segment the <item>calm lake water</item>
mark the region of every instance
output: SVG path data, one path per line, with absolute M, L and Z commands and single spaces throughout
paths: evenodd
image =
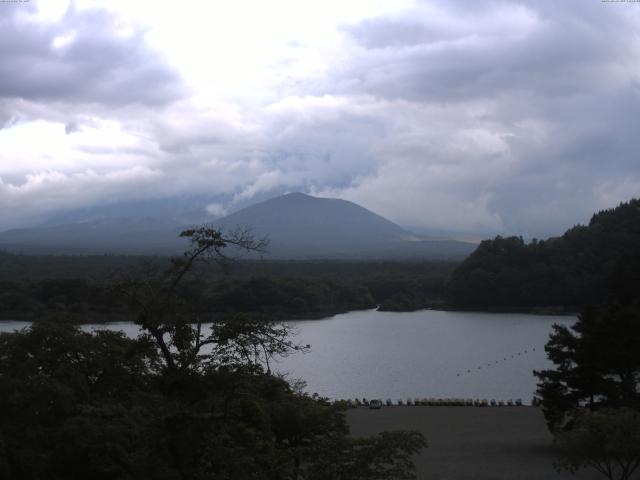
M 511 399 L 519 398 L 529 404 L 536 388 L 536 379 L 532 374 L 533 369 L 543 369 L 550 366 L 543 349 L 554 323 L 569 325 L 576 321 L 573 317 L 465 312 L 447 312 L 427 310 L 404 313 L 381 312 L 368 310 L 350 312 L 325 319 L 290 322 L 295 326 L 297 342 L 311 345 L 311 352 L 304 354 L 298 353 L 279 361 L 276 369 L 293 379 L 302 378 L 307 382 L 307 391 L 332 398 L 390 398 L 394 400 L 418 397 L 447 397 Z M 137 326 L 126 323 L 114 323 L 106 325 L 84 325 L 84 329 L 92 330 L 101 328 L 120 329 L 131 335 L 137 334 Z M 26 322 L 0 322 L 0 331 L 8 331 L 27 326 Z

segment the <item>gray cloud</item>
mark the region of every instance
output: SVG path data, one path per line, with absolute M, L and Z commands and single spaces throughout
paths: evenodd
M 638 25 L 621 12 L 603 5 L 569 1 L 562 4 L 502 2 L 486 2 L 482 10 L 449 8 L 449 4 L 441 4 L 439 15 L 409 13 L 395 18 L 371 19 L 355 25 L 345 26 L 344 30 L 361 49 L 350 64 L 344 67 L 336 85 L 343 92 L 351 90 L 387 98 L 400 98 L 423 101 L 451 101 L 521 92 L 548 97 L 571 95 L 591 91 L 596 82 L 609 83 L 614 70 L 631 66 L 638 51 L 638 45 L 629 41 L 629 34 Z
M 144 40 L 144 31 L 139 29 L 122 33 L 118 32 L 119 24 L 113 14 L 103 10 L 76 11 L 72 5 L 60 21 L 48 23 L 37 21 L 33 16 L 35 8 L 25 4 L 14 4 L 9 6 L 2 5 L 0 24 L 3 39 L 0 43 L 0 98 L 20 98 L 33 101 L 56 101 L 68 103 L 92 103 L 112 105 L 122 105 L 136 103 L 152 105 L 168 103 L 184 95 L 185 91 L 179 76 L 158 53 L 151 50 Z
M 416 181 L 402 172 L 410 169 L 423 180 L 413 190 L 413 198 L 424 207 L 423 224 L 460 228 L 474 223 L 462 206 L 482 206 L 475 214 L 476 228 L 537 235 L 556 234 L 575 223 L 585 221 L 593 210 L 606 207 L 640 193 L 639 144 L 633 125 L 640 111 L 639 72 L 640 44 L 632 40 L 640 22 L 638 5 L 612 6 L 593 2 L 483 2 L 480 9 L 469 4 L 436 2 L 435 15 L 420 14 L 420 10 L 389 18 L 372 19 L 342 28 L 355 44 L 353 60 L 339 69 L 335 77 L 311 86 L 321 92 L 345 95 L 368 94 L 376 98 L 425 106 L 441 106 L 441 111 L 420 119 L 424 135 L 414 143 L 410 159 L 402 157 L 406 147 L 390 135 L 383 168 L 376 175 L 352 185 L 344 194 L 357 201 L 368 202 L 389 216 L 417 222 L 420 213 L 402 205 L 408 202 L 380 202 L 374 192 L 385 183 L 392 198 L 393 187 Z M 493 136 L 504 143 L 502 151 L 486 151 L 463 140 L 473 130 L 487 140 Z M 434 200 L 448 216 L 430 211 Z M 341 190 L 329 189 L 330 193 L 341 195 Z
M 319 75 L 283 81 L 274 99 L 207 107 L 184 95 L 179 78 L 145 43 L 143 30 L 121 37 L 111 16 L 102 11 L 70 12 L 56 25 L 33 24 L 25 15 L 16 14 L 0 20 L 1 29 L 14 33 L 11 45 L 0 45 L 0 125 L 12 125 L 16 118 L 42 118 L 59 123 L 69 138 L 80 136 L 103 118 L 111 119 L 136 139 L 131 142 L 77 145 L 75 151 L 87 156 L 74 170 L 5 175 L 0 185 L 0 200 L 25 218 L 46 206 L 49 212 L 84 205 L 149 198 L 197 195 L 216 212 L 230 211 L 255 199 L 294 190 L 348 198 L 403 224 L 435 229 L 548 236 L 588 219 L 592 212 L 640 195 L 640 147 L 636 127 L 640 109 L 640 46 L 635 36 L 640 23 L 640 5 L 576 1 L 424 2 L 405 12 L 341 26 L 344 43 L 339 55 Z M 51 43 L 76 31 L 69 43 L 56 50 Z M 120 159 L 120 166 L 105 166 L 104 158 Z

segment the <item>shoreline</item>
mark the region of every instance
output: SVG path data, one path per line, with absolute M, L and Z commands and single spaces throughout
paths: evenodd
M 538 307 L 528 308 L 506 307 L 485 308 L 477 307 L 462 307 L 442 305 L 430 306 L 423 308 L 426 310 L 464 312 L 491 313 L 520 314 L 524 314 L 542 316 L 575 316 L 579 313 L 579 309 L 566 309 L 563 307 Z
M 473 313 L 521 314 L 544 317 L 549 316 L 555 316 L 574 317 L 578 315 L 578 311 L 559 310 L 539 307 L 532 309 L 502 308 L 467 308 L 442 305 L 433 305 L 411 310 L 390 310 L 382 309 L 378 306 L 372 308 L 352 309 L 335 309 L 309 312 L 301 315 L 296 313 L 270 312 L 220 312 L 212 314 L 204 323 L 210 323 L 216 318 L 235 315 L 243 315 L 267 318 L 271 317 L 277 322 L 315 321 L 328 319 L 343 314 L 347 314 L 352 312 L 375 311 L 383 313 L 413 313 L 423 311 L 435 311 Z M 78 317 L 82 316 L 89 317 L 88 321 L 73 322 L 78 325 L 119 323 L 126 322 L 134 323 L 131 318 L 126 318 L 127 314 L 122 313 L 122 318 L 114 318 L 111 313 L 88 312 L 84 314 L 77 312 L 50 312 L 43 313 L 35 320 L 32 315 L 22 315 L 18 313 L 12 313 L 10 318 L 4 318 L 0 315 L 0 322 L 24 322 L 37 323 L 52 317 L 61 316 Z

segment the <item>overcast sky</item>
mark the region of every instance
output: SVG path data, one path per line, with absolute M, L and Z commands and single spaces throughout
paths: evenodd
M 0 231 L 70 209 L 113 202 L 201 194 L 215 199 L 207 209 L 215 217 L 256 199 L 290 190 L 352 200 L 403 225 L 459 231 L 547 236 L 588 220 L 592 212 L 640 195 L 640 3 L 591 0 L 544 1 L 255 0 L 168 2 L 35 0 L 0 5 Z

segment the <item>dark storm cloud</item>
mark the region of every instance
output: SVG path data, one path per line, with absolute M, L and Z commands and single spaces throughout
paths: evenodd
M 383 175 L 361 180 L 345 193 L 354 200 L 376 203 L 375 189 L 389 189 L 413 180 L 399 172 L 412 167 L 416 175 L 424 175 L 423 185 L 432 188 L 432 196 L 415 191 L 426 203 L 442 194 L 452 204 L 456 202 L 480 207 L 465 222 L 484 218 L 490 229 L 534 235 L 556 234 L 576 223 L 588 220 L 590 213 L 640 194 L 640 151 L 635 120 L 640 116 L 640 45 L 637 34 L 640 23 L 640 4 L 609 4 L 601 2 L 490 1 L 486 2 L 424 2 L 412 10 L 390 17 L 373 18 L 342 28 L 354 47 L 351 61 L 335 69 L 333 78 L 312 85 L 318 92 L 345 95 L 369 95 L 383 102 L 403 102 L 429 110 L 436 105 L 442 108 L 421 117 L 423 140 L 414 140 L 412 160 L 403 159 L 399 143 L 390 146 Z M 407 214 L 406 207 L 379 204 L 381 209 L 390 216 Z M 455 223 L 429 210 L 424 216 L 442 224 Z M 482 152 L 482 145 L 492 138 L 504 146 Z M 463 217 L 464 208 L 451 210 L 450 218 Z M 432 183 L 427 179 L 438 170 L 440 182 Z M 475 145 L 461 141 L 470 136 L 482 142 Z
M 223 193 L 241 203 L 271 192 L 320 189 L 327 185 L 347 187 L 356 177 L 374 172 L 379 162 L 372 149 L 375 138 L 384 136 L 384 121 L 373 116 L 350 111 L 349 105 L 334 98 L 294 97 L 270 105 L 262 110 L 252 112 L 251 123 L 260 127 L 246 129 L 232 125 L 214 112 L 194 114 L 189 108 L 181 111 L 176 107 L 168 111 L 166 115 L 153 117 L 152 136 L 159 139 L 159 145 L 163 153 L 162 168 L 172 183 L 171 187 L 204 194 Z
M 180 97 L 185 93 L 179 76 L 158 53 L 151 50 L 144 41 L 144 31 L 137 29 L 121 32 L 122 27 L 112 13 L 100 9 L 77 11 L 72 6 L 58 22 L 47 22 L 37 21 L 33 14 L 35 9 L 26 4 L 13 4 L 7 7 L 3 3 L 0 7 L 0 30 L 2 37 L 0 44 L 0 98 L 19 98 L 39 102 L 91 103 L 115 106 L 136 103 L 153 105 L 167 103 Z
M 640 111 L 640 3 L 609 3 L 596 0 L 538 1 L 442 1 L 418 2 L 406 11 L 341 26 L 342 42 L 315 73 L 289 77 L 286 65 L 277 69 L 273 96 L 243 102 L 221 97 L 209 104 L 189 97 L 175 101 L 184 91 L 178 75 L 145 43 L 143 30 L 121 35 L 117 19 L 103 11 L 71 11 L 56 24 L 36 23 L 23 11 L 0 18 L 0 28 L 7 41 L 0 45 L 0 127 L 18 118 L 41 119 L 57 124 L 81 160 L 77 165 L 34 171 L 31 176 L 9 169 L 0 183 L 0 199 L 21 213 L 41 209 L 42 199 L 59 209 L 69 209 L 81 202 L 99 204 L 106 198 L 139 199 L 150 193 L 157 196 L 218 195 L 213 211 L 223 211 L 265 196 L 296 190 L 350 199 L 405 225 L 450 230 L 552 236 L 577 223 L 587 221 L 592 212 L 640 195 L 640 143 L 636 129 Z M 119 166 L 106 165 L 110 159 L 119 160 Z
M 637 54 L 637 43 L 633 41 L 634 24 L 620 12 L 599 3 L 569 1 L 553 4 L 490 2 L 481 10 L 460 10 L 448 8 L 439 15 L 411 15 L 367 20 L 343 29 L 363 51 L 344 69 L 337 85 L 342 92 L 354 91 L 371 94 L 385 98 L 400 98 L 422 101 L 453 101 L 523 91 L 547 97 L 567 95 L 590 91 L 595 83 L 608 81 L 609 68 L 628 63 L 630 54 Z

